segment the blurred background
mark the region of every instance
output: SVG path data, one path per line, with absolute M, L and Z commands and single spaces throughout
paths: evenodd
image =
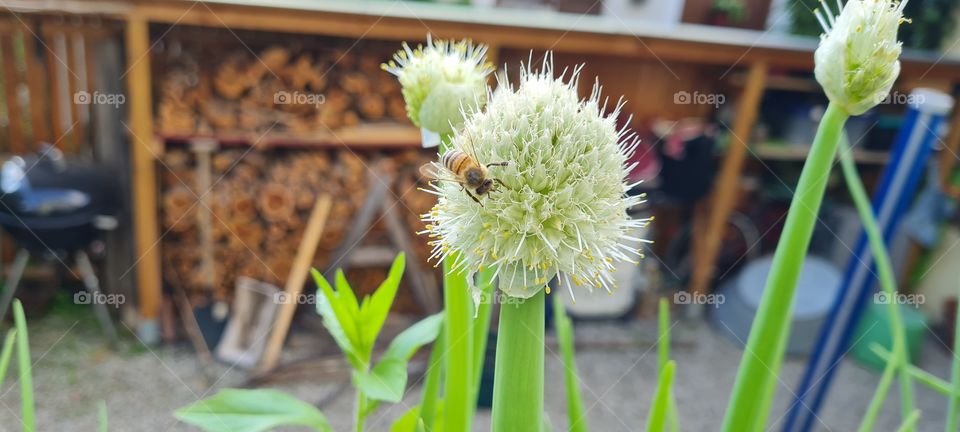
M 636 430 L 642 424 L 656 380 L 656 304 L 660 297 L 671 299 L 678 371 L 676 391 L 683 430 L 717 430 L 800 170 L 827 101 L 811 70 L 820 27 L 812 13 L 816 0 L 517 0 L 429 1 L 229 0 L 216 1 L 0 0 L 0 207 L 3 319 L 13 295 L 25 304 L 30 324 L 39 424 L 50 430 L 91 430 L 98 424 L 94 404 L 79 401 L 105 400 L 115 430 L 187 430 L 170 412 L 227 387 L 277 387 L 291 392 L 326 411 L 336 431 L 348 428 L 352 404 L 349 371 L 316 314 L 312 281 L 296 296 L 309 266 L 325 272 L 342 267 L 355 289 L 368 294 L 382 281 L 396 252 L 407 252 L 407 270 L 386 331 L 394 333 L 442 306 L 439 271 L 431 262 L 420 216 L 435 204 L 417 168 L 436 158 L 436 150 L 421 148 L 421 132 L 408 121 L 398 81 L 380 68 L 404 42 L 468 38 L 487 45 L 498 75 L 515 80 L 522 62 L 537 64 L 552 50 L 558 70 L 583 63 L 581 93 L 598 78 L 606 96 L 626 99 L 619 122 L 643 137 L 632 178 L 649 200 L 634 215 L 657 220 L 637 236 L 654 240 L 641 264 L 623 266 L 617 292 L 579 295 L 567 305 L 576 327 L 578 358 L 591 426 L 597 431 Z M 812 430 L 854 430 L 883 367 L 865 344 L 888 341 L 885 305 L 894 301 L 904 309 L 913 362 L 941 377 L 948 377 L 960 270 L 960 178 L 955 169 L 960 149 L 960 116 L 951 103 L 960 89 L 960 4 L 953 0 L 912 0 L 905 9 L 912 22 L 901 27 L 902 73 L 887 100 L 847 125 L 854 160 L 871 193 L 897 268 L 899 296 L 877 296 L 871 256 L 864 246 L 859 219 L 837 168 L 830 176 L 828 193 L 801 278 L 791 339 L 771 420 L 774 429 L 792 430 L 786 416 L 805 383 L 833 382 L 813 409 Z M 560 365 L 548 331 L 547 408 L 559 430 L 565 418 Z M 932 430 L 946 410 L 941 396 L 919 388 L 920 430 Z M 8 382 L 0 395 L 0 430 L 18 430 L 16 383 Z M 428 351 L 414 358 L 407 401 L 416 401 Z M 384 430 L 405 408 L 383 408 L 369 430 Z M 894 396 L 878 424 L 899 425 Z M 832 358 L 842 359 L 817 370 L 813 358 Z M 488 412 L 479 411 L 477 430 L 487 430 Z M 316 210 L 321 196 L 333 199 L 327 211 Z M 846 342 L 832 348 L 830 335 L 841 335 Z M 306 227 L 319 224 L 316 237 Z

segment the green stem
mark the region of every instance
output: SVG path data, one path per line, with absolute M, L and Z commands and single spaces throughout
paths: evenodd
M 23 432 L 35 432 L 35 407 L 33 394 L 32 377 L 32 365 L 30 357 L 29 344 L 26 320 L 22 305 L 18 299 L 13 304 L 13 308 L 17 341 L 17 357 L 19 376 L 21 387 L 21 404 Z
M 658 373 L 662 373 L 670 359 L 671 338 L 670 333 L 670 311 L 669 304 L 666 298 L 660 298 L 658 308 L 658 340 L 657 344 L 658 350 Z M 671 390 L 668 401 L 668 414 L 667 421 L 668 429 L 672 431 L 677 431 L 679 423 L 675 396 Z
M 357 389 L 356 399 L 355 406 L 355 426 L 354 428 L 355 432 L 363 432 L 364 430 L 365 416 L 366 406 L 366 398 L 364 392 L 358 388 Z
M 947 397 L 952 397 L 960 399 L 960 392 L 956 391 L 952 388 L 951 384 L 940 378 L 918 367 L 908 364 L 905 368 L 912 378 L 933 390 Z M 893 358 L 891 352 L 886 350 L 878 344 L 874 343 L 869 347 L 877 356 L 884 360 L 889 362 Z
M 12 356 L 16 335 L 16 329 L 10 329 L 7 333 L 3 346 L 2 351 L 0 351 L 0 387 L 1 389 L 5 379 Z
M 473 410 L 471 385 L 473 380 L 472 357 L 472 329 L 473 311 L 465 273 L 453 271 L 451 267 L 457 259 L 457 254 L 451 254 L 444 261 L 445 342 L 446 352 L 445 360 L 444 413 L 444 431 L 471 431 L 471 414 Z
M 430 431 L 434 430 L 436 404 L 439 397 L 439 390 L 442 377 L 445 331 L 441 328 L 441 332 L 433 346 L 429 360 L 428 367 L 422 393 L 419 414 L 420 423 L 422 423 L 425 431 Z
M 896 283 L 892 265 L 873 211 L 869 198 L 857 171 L 846 136 L 841 139 L 840 159 L 843 175 L 860 217 L 878 270 L 881 288 L 892 300 L 896 293 Z M 906 344 L 906 337 L 899 306 L 895 301 L 890 301 L 888 307 L 890 332 L 893 336 L 893 360 L 888 362 L 884 375 L 894 366 L 899 372 L 901 390 L 902 415 L 904 419 L 913 412 L 913 387 L 911 378 L 905 367 L 909 362 Z M 874 421 L 888 392 L 890 381 L 881 379 L 868 410 L 861 424 L 860 431 L 872 431 Z
M 921 415 L 921 410 L 914 410 L 905 417 L 903 422 L 896 432 L 906 432 L 914 430 L 916 424 L 919 420 Z
M 661 432 L 665 430 L 666 423 L 669 416 L 669 397 L 672 392 L 673 379 L 675 368 L 675 361 L 668 361 L 664 368 L 660 371 L 658 381 L 656 392 L 652 403 L 646 429 L 647 432 Z
M 849 116 L 836 104 L 830 103 L 819 126 L 811 151 L 803 168 L 795 194 L 789 210 L 784 229 L 773 259 L 773 266 L 766 285 L 758 312 L 750 332 L 744 355 L 739 368 L 732 397 L 725 414 L 723 432 L 737 432 L 753 430 L 755 418 L 767 415 L 759 412 L 764 407 L 765 390 L 778 372 L 777 368 L 784 354 L 784 344 L 779 343 L 780 338 L 789 336 L 789 327 L 792 307 L 796 286 L 825 191 L 828 178 L 845 121 Z
M 960 355 L 960 295 L 958 295 L 955 313 L 955 328 L 953 348 L 952 352 L 951 383 L 952 391 L 956 394 L 960 394 L 960 358 L 957 357 Z M 948 403 L 948 411 L 945 431 L 952 432 L 958 430 L 958 411 L 960 411 L 960 399 L 954 397 L 950 397 Z
M 492 412 L 492 432 L 538 431 L 542 428 L 544 369 L 544 330 L 545 322 L 544 299 L 545 295 L 542 289 L 539 293 L 519 304 L 503 306 L 500 311 L 499 326 L 495 364 L 494 394 Z
M 552 298 L 554 315 L 553 316 L 557 338 L 563 361 L 566 392 L 567 398 L 567 411 L 569 422 L 568 432 L 587 432 L 588 425 L 583 402 L 581 397 L 575 359 L 575 348 L 572 322 L 566 313 L 565 306 L 560 295 L 553 295 Z
M 477 315 L 472 324 L 472 342 L 473 366 L 471 409 L 475 412 L 484 366 L 489 333 L 494 291 L 493 284 L 493 277 L 496 272 L 492 267 L 478 273 L 476 284 L 481 293 L 481 298 L 488 301 L 481 300 L 480 304 L 475 306 L 477 310 Z

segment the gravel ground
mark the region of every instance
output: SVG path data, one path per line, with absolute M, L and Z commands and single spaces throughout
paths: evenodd
M 209 372 L 214 379 L 207 382 L 196 358 L 186 344 L 149 348 L 139 343 L 127 328 L 120 328 L 128 336 L 117 352 L 106 348 L 91 316 L 78 314 L 51 314 L 31 322 L 30 330 L 38 424 L 40 431 L 92 431 L 98 428 L 97 404 L 103 399 L 108 406 L 110 431 L 176 431 L 192 429 L 174 420 L 171 411 L 216 392 L 218 388 L 241 385 L 246 377 L 243 371 L 216 364 Z M 655 324 L 649 321 L 632 324 L 577 323 L 578 361 L 591 431 L 642 431 L 656 380 Z M 700 322 L 679 322 L 674 329 L 673 356 L 678 364 L 676 388 L 682 431 L 718 431 L 741 352 L 720 331 Z M 818 431 L 854 431 L 878 380 L 878 375 L 849 361 L 840 363 L 832 393 L 824 406 Z M 300 379 L 274 385 L 312 403 L 321 404 L 336 431 L 349 431 L 353 399 L 352 391 L 337 380 Z M 566 427 L 562 366 L 556 352 L 547 351 L 546 407 L 556 431 Z M 918 431 L 942 431 L 946 401 L 937 394 L 918 386 L 916 400 L 923 414 Z M 804 365 L 800 360 L 788 360 L 783 367 L 775 405 L 770 417 L 771 430 L 778 430 L 783 412 Z M 0 390 L 0 430 L 19 431 L 19 391 L 15 377 L 11 376 Z M 411 388 L 403 403 L 382 408 L 368 419 L 368 431 L 386 431 L 391 421 L 418 401 L 419 387 Z M 921 366 L 942 378 L 949 375 L 949 356 L 931 332 L 923 352 Z M 301 356 L 329 347 L 329 341 L 302 330 L 295 335 L 285 356 Z M 893 431 L 899 423 L 898 401 L 894 390 L 877 424 L 877 431 Z M 477 415 L 475 431 L 489 431 L 489 412 L 481 410 Z

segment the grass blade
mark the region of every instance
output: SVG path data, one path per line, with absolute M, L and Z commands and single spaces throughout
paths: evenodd
M 439 397 L 439 391 L 443 374 L 443 364 L 445 341 L 445 329 L 441 328 L 441 332 L 434 344 L 430 356 L 420 403 L 418 424 L 423 426 L 424 430 L 429 431 L 434 430 L 436 408 Z
M 569 421 L 568 432 L 585 432 L 589 429 L 580 390 L 575 360 L 575 347 L 572 323 L 566 312 L 562 299 L 560 295 L 553 295 L 553 305 L 554 319 L 559 347 L 561 351 L 564 368 L 567 399 L 567 408 Z
M 658 308 L 658 372 L 662 373 L 670 359 L 671 338 L 670 333 L 670 310 L 667 298 L 660 298 Z M 676 432 L 679 427 L 679 423 L 675 397 L 672 390 L 669 396 L 669 405 L 667 423 L 669 431 Z
M 21 404 L 23 431 L 28 432 L 35 432 L 35 407 L 32 380 L 32 365 L 30 356 L 27 326 L 24 311 L 21 302 L 16 299 L 13 303 L 14 320 L 17 332 L 17 359 L 21 389 Z
M 646 432 L 662 432 L 665 428 L 666 423 L 668 416 L 670 395 L 672 391 L 672 387 L 675 367 L 675 361 L 668 361 L 665 367 L 660 373 L 657 388 L 648 419 Z
M 496 273 L 496 268 L 488 268 L 478 273 L 477 280 L 477 287 L 481 292 L 481 301 L 477 308 L 477 315 L 472 324 L 472 345 L 473 364 L 472 400 L 471 407 L 475 412 L 486 355 L 487 345 L 489 337 L 492 306 L 495 301 L 494 292 L 493 277 Z
M 2 388 L 12 356 L 14 344 L 16 336 L 16 329 L 10 329 L 8 332 L 3 344 L 2 352 L 0 352 L 0 388 Z
M 109 429 L 108 424 L 108 414 L 106 402 L 101 399 L 98 405 L 99 429 L 100 432 L 108 432 Z

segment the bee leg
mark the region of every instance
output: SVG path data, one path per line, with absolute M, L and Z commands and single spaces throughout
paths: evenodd
M 475 196 L 471 193 L 465 188 L 461 189 L 468 194 L 467 195 L 471 197 L 474 201 L 483 207 L 484 207 L 481 201 Z
M 493 178 L 494 181 L 500 186 L 506 187 L 506 186 L 501 180 L 497 178 Z
M 490 163 L 486 164 L 486 167 L 499 166 L 503 167 L 508 165 L 508 162 L 499 162 L 495 163 Z

